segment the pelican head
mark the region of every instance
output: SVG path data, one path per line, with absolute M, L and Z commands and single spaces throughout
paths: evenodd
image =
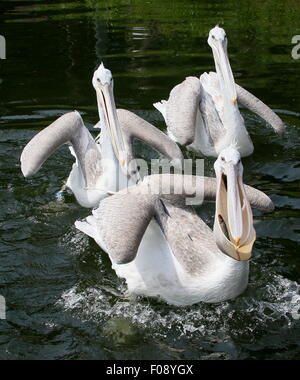
M 241 261 L 245 261 L 251 259 L 252 249 L 253 245 L 256 239 L 256 234 L 253 225 L 253 219 L 251 207 L 245 193 L 243 181 L 243 166 L 241 160 L 240 154 L 234 146 L 223 149 L 214 165 L 217 181 L 216 214 L 215 213 L 214 234 L 215 240 L 220 250 L 235 259 Z
M 220 86 L 224 93 L 227 97 L 233 104 L 237 104 L 237 96 L 235 83 L 229 60 L 227 50 L 227 39 L 226 35 L 225 30 L 217 26 L 210 30 L 208 39 L 208 43 L 212 49 L 213 54 L 217 73 L 220 81 Z
M 114 153 L 121 167 L 125 174 L 128 174 L 129 154 L 129 150 L 122 130 L 120 126 L 117 114 L 113 91 L 113 79 L 111 71 L 104 67 L 102 62 L 98 69 L 94 73 L 92 82 L 96 91 L 99 115 L 100 119 L 107 127 Z

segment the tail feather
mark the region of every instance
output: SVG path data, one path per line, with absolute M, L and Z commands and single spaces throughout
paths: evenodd
M 95 223 L 92 219 L 94 218 L 92 216 L 85 219 L 87 220 L 84 221 L 76 221 L 75 223 L 75 227 L 82 232 L 87 235 L 96 240 L 97 236 L 97 232 L 96 228 Z

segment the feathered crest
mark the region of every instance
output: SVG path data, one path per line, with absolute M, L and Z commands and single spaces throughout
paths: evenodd
M 100 80 L 102 85 L 109 84 L 112 82 L 112 74 L 110 70 L 105 68 L 105 67 L 102 61 L 100 65 L 98 68 L 95 72 L 96 77 Z

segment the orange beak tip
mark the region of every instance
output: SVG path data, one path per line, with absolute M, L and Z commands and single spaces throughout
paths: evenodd
M 239 248 L 240 244 L 240 238 L 235 238 L 234 240 L 236 248 Z

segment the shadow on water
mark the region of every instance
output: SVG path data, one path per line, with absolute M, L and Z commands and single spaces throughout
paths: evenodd
M 298 21 L 300 2 L 279 0 L 275 2 L 246 1 L 210 2 L 137 0 L 97 1 L 56 1 L 43 3 L 28 1 L 6 1 L 1 4 L 0 34 L 7 38 L 7 61 L 0 61 L 0 293 L 5 296 L 7 304 L 7 320 L 0 320 L 0 359 L 251 359 L 295 359 L 300 357 L 299 281 L 300 273 L 299 162 L 300 61 L 291 59 L 291 37 L 300 33 Z M 152 107 L 153 102 L 167 97 L 171 88 L 185 77 L 213 69 L 212 54 L 206 43 L 208 30 L 217 23 L 225 26 L 228 35 L 230 59 L 237 82 L 256 94 L 278 111 L 289 127 L 284 138 L 276 137 L 261 119 L 241 109 L 255 145 L 255 154 L 244 160 L 246 182 L 268 193 L 276 205 L 276 211 L 269 215 L 255 214 L 255 225 L 258 236 L 252 263 L 249 287 L 238 299 L 214 305 L 201 304 L 183 308 L 170 306 L 158 300 L 128 297 L 124 281 L 117 278 L 107 257 L 94 242 L 76 230 L 73 224 L 76 219 L 84 217 L 90 212 L 79 207 L 72 194 L 64 191 L 62 199 L 55 197 L 68 175 L 73 161 L 66 147 L 60 148 L 34 177 L 25 181 L 20 172 L 19 158 L 22 148 L 33 135 L 65 112 L 75 109 L 80 110 L 89 128 L 97 121 L 96 99 L 91 83 L 92 71 L 102 59 L 114 74 L 117 106 L 129 109 L 162 129 L 164 124 L 160 115 Z M 149 160 L 154 154 L 139 143 L 136 148 L 139 155 Z M 205 221 L 212 223 L 213 209 L 206 204 L 202 211 Z M 206 160 L 206 175 L 212 175 L 212 160 Z

